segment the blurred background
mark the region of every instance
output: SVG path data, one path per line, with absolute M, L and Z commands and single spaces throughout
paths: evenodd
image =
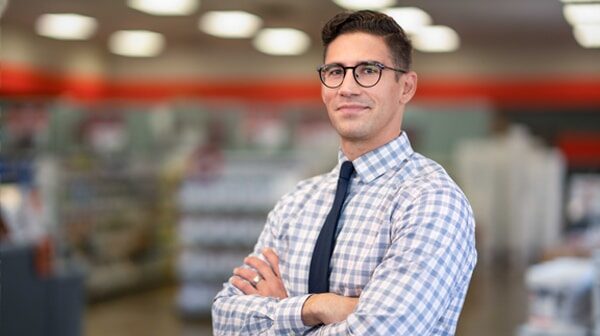
M 0 0 L 0 335 L 211 335 L 210 306 L 214 295 L 253 246 L 272 205 L 300 179 L 324 172 L 335 166 L 338 140 L 320 100 L 320 86 L 315 69 L 323 61 L 319 30 L 330 17 L 344 9 L 370 8 L 392 14 L 411 36 L 415 46 L 414 69 L 419 75 L 419 88 L 406 113 L 403 126 L 416 150 L 440 162 L 468 195 L 476 215 L 479 259 L 456 335 L 600 335 L 600 225 L 600 1 L 562 0 L 449 1 L 235 0 L 102 0 Z

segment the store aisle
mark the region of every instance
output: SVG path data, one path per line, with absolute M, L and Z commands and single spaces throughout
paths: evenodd
M 177 288 L 168 287 L 152 291 L 136 294 L 113 300 L 93 304 L 88 306 L 85 316 L 85 336 L 193 336 L 212 335 L 210 320 L 189 322 L 180 319 L 177 314 L 174 298 Z M 526 297 L 522 272 L 499 269 L 490 270 L 480 267 L 476 269 L 457 332 L 456 336 L 500 336 L 515 335 L 517 326 L 526 320 Z
M 213 335 L 210 320 L 189 322 L 182 320 L 177 314 L 174 298 L 177 288 L 173 287 L 167 287 L 156 290 L 131 295 L 113 300 L 91 304 L 86 309 L 84 326 L 85 336 L 168 336 L 198 336 Z

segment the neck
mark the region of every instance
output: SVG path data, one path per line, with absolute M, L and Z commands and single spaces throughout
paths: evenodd
M 375 143 L 366 141 L 354 140 L 341 138 L 341 149 L 345 156 L 351 161 L 353 161 L 357 158 L 386 144 L 393 140 L 398 136 L 402 134 L 402 131 L 400 131 L 391 137 L 387 137 Z

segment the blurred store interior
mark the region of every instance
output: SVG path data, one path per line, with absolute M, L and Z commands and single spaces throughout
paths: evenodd
M 211 335 L 210 308 L 213 296 L 252 247 L 274 202 L 300 179 L 327 171 L 335 165 L 338 142 L 320 99 L 320 85 L 315 69 L 322 61 L 320 30 L 325 21 L 348 5 L 340 0 L 188 0 L 168 1 L 0 0 L 0 335 L 76 335 Z M 600 1 L 518 0 L 493 1 L 373 0 L 351 4 L 394 13 L 415 42 L 414 69 L 419 75 L 418 93 L 408 108 L 403 126 L 416 150 L 440 162 L 468 195 L 476 216 L 479 260 L 457 331 L 459 336 L 532 335 L 600 335 L 600 253 L 594 253 L 600 246 Z

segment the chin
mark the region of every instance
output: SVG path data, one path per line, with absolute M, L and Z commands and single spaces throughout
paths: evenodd
M 365 138 L 365 134 L 364 130 L 352 128 L 338 128 L 336 129 L 341 138 L 351 141 L 357 141 L 361 140 Z

